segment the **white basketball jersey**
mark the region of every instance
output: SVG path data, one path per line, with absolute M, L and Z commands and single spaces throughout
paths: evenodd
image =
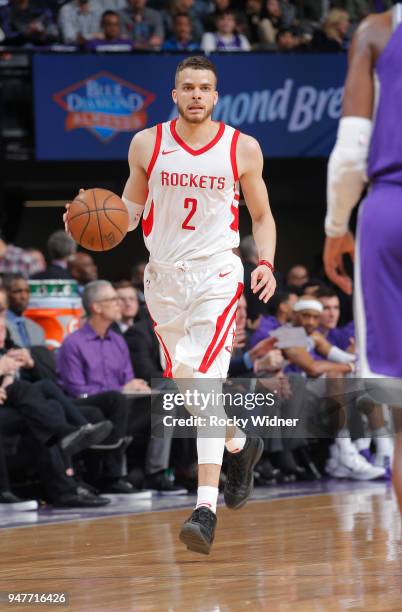
M 149 184 L 149 191 L 143 215 L 142 225 L 145 243 L 150 253 L 150 259 L 159 262 L 174 263 L 178 261 L 205 258 L 237 247 L 239 243 L 238 222 L 239 190 L 239 181 L 236 159 L 236 146 L 240 132 L 220 122 L 217 134 L 211 142 L 200 149 L 194 150 L 185 143 L 176 132 L 176 120 L 158 125 L 154 151 L 147 172 Z

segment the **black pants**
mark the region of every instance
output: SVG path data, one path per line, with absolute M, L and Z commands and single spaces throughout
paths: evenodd
M 80 408 L 89 422 L 97 422 L 104 419 L 110 420 L 113 424 L 113 430 L 106 440 L 102 441 L 102 445 L 115 445 L 127 435 L 128 417 L 128 403 L 126 397 L 121 393 L 117 391 L 109 391 L 87 397 L 74 400 L 75 404 Z M 91 471 L 93 475 L 96 473 L 104 479 L 118 478 L 125 475 L 125 470 L 124 451 L 121 447 L 114 450 L 107 450 L 96 453 L 86 453 L 87 462 L 91 461 Z
M 63 409 L 67 422 L 78 427 L 85 425 L 89 422 L 85 417 L 82 411 L 74 402 L 74 401 L 64 393 L 56 383 L 49 379 L 43 379 L 32 384 L 48 399 L 57 401 Z M 99 420 L 103 420 L 101 417 Z
M 76 492 L 76 485 L 73 480 L 66 476 L 65 471 L 65 464 L 60 450 L 58 446 L 54 445 L 50 447 L 46 445 L 47 437 L 44 435 L 35 436 L 33 432 L 38 433 L 39 429 L 37 423 L 32 429 L 32 422 L 23 415 L 16 407 L 8 405 L 2 405 L 0 408 L 0 435 L 20 435 L 24 436 L 24 446 L 29 449 L 29 455 L 32 459 L 38 470 L 40 478 L 45 490 L 46 496 L 49 501 L 53 501 L 64 494 Z M 6 481 L 3 474 L 3 480 L 4 484 L 8 485 L 7 469 L 3 464 L 3 470 L 6 469 Z M 0 457 L 0 484 L 1 482 L 1 459 Z
M 21 380 L 17 380 L 6 388 L 7 394 L 6 404 L 14 409 L 23 417 L 34 437 L 40 442 L 50 445 L 63 437 L 76 430 L 78 427 L 68 423 L 66 419 L 63 411 L 56 401 L 47 400 L 41 391 L 36 388 L 34 384 Z
M 5 456 L 4 446 L 4 442 L 0 432 L 0 492 L 2 491 L 9 490 L 10 487 L 8 475 L 8 471 Z

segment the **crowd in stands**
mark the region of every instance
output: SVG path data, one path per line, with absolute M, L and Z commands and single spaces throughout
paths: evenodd
M 340 52 L 347 49 L 352 33 L 360 21 L 369 14 L 386 10 L 393 4 L 391 0 L 132 0 L 0 0 L 0 45 L 33 47 L 40 46 L 52 47 L 56 50 L 62 45 L 70 45 L 87 52 L 104 51 L 158 50 L 193 52 L 271 50 L 286 52 Z
M 163 436 L 154 435 L 150 427 L 150 390 L 169 391 L 176 389 L 173 380 L 162 377 L 166 364 L 145 305 L 143 291 L 144 261 L 136 264 L 131 278 L 114 283 L 98 278 L 98 270 L 90 253 L 78 252 L 75 242 L 61 230 L 48 237 L 46 261 L 38 249 L 21 249 L 0 238 L 0 508 L 34 509 L 37 497 L 56 507 L 95 507 L 108 504 L 118 496 L 150 497 L 153 491 L 168 495 L 183 495 L 195 489 L 195 439 L 174 439 L 173 428 Z M 277 415 L 312 423 L 313 429 L 301 433 L 285 431 L 264 440 L 266 450 L 256 469 L 256 485 L 320 479 L 324 476 L 365 480 L 388 478 L 393 449 L 382 407 L 363 394 L 353 397 L 353 431 L 349 422 L 349 407 L 339 403 L 343 383 L 355 375 L 356 364 L 354 324 L 347 306 L 342 306 L 335 290 L 323 278 L 312 278 L 305 265 L 293 265 L 285 277 L 276 271 L 278 289 L 266 306 L 250 291 L 250 276 L 259 258 L 253 238 L 249 235 L 241 240 L 239 252 L 245 267 L 245 289 L 237 311 L 237 329 L 233 341 L 229 378 L 278 394 Z M 66 336 L 58 350 L 49 350 L 43 328 L 26 315 L 30 297 L 29 279 L 76 281 L 82 300 L 83 313 L 79 328 Z M 34 474 L 37 490 L 29 501 L 15 495 L 10 474 L 16 459 L 26 481 Z M 326 386 L 336 384 L 335 400 Z M 320 459 L 323 440 L 326 455 Z

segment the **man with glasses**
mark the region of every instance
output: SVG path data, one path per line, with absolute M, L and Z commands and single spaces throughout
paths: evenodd
M 107 441 L 109 447 L 116 446 L 115 450 L 107 453 L 108 459 L 102 478 L 101 489 L 106 493 L 136 493 L 135 489 L 123 477 L 125 470 L 121 444 L 127 434 L 128 410 L 127 400 L 122 392 L 149 391 L 148 385 L 142 380 L 134 377 L 127 345 L 122 337 L 109 328 L 112 324 L 120 319 L 121 313 L 119 297 L 110 282 L 99 280 L 88 283 L 84 290 L 82 298 L 87 320 L 80 329 L 66 337 L 57 355 L 57 369 L 59 381 L 64 390 L 73 398 L 78 398 L 78 404 L 84 406 L 88 404 L 98 406 L 106 418 L 112 421 L 114 428 Z

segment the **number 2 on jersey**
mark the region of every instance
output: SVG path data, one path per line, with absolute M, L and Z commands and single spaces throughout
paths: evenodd
M 186 230 L 196 230 L 195 226 L 189 224 L 190 219 L 192 218 L 196 211 L 197 207 L 197 200 L 194 198 L 186 198 L 184 201 L 184 208 L 188 209 L 189 208 L 191 207 L 191 209 L 185 220 L 184 220 L 182 224 L 182 228 Z

